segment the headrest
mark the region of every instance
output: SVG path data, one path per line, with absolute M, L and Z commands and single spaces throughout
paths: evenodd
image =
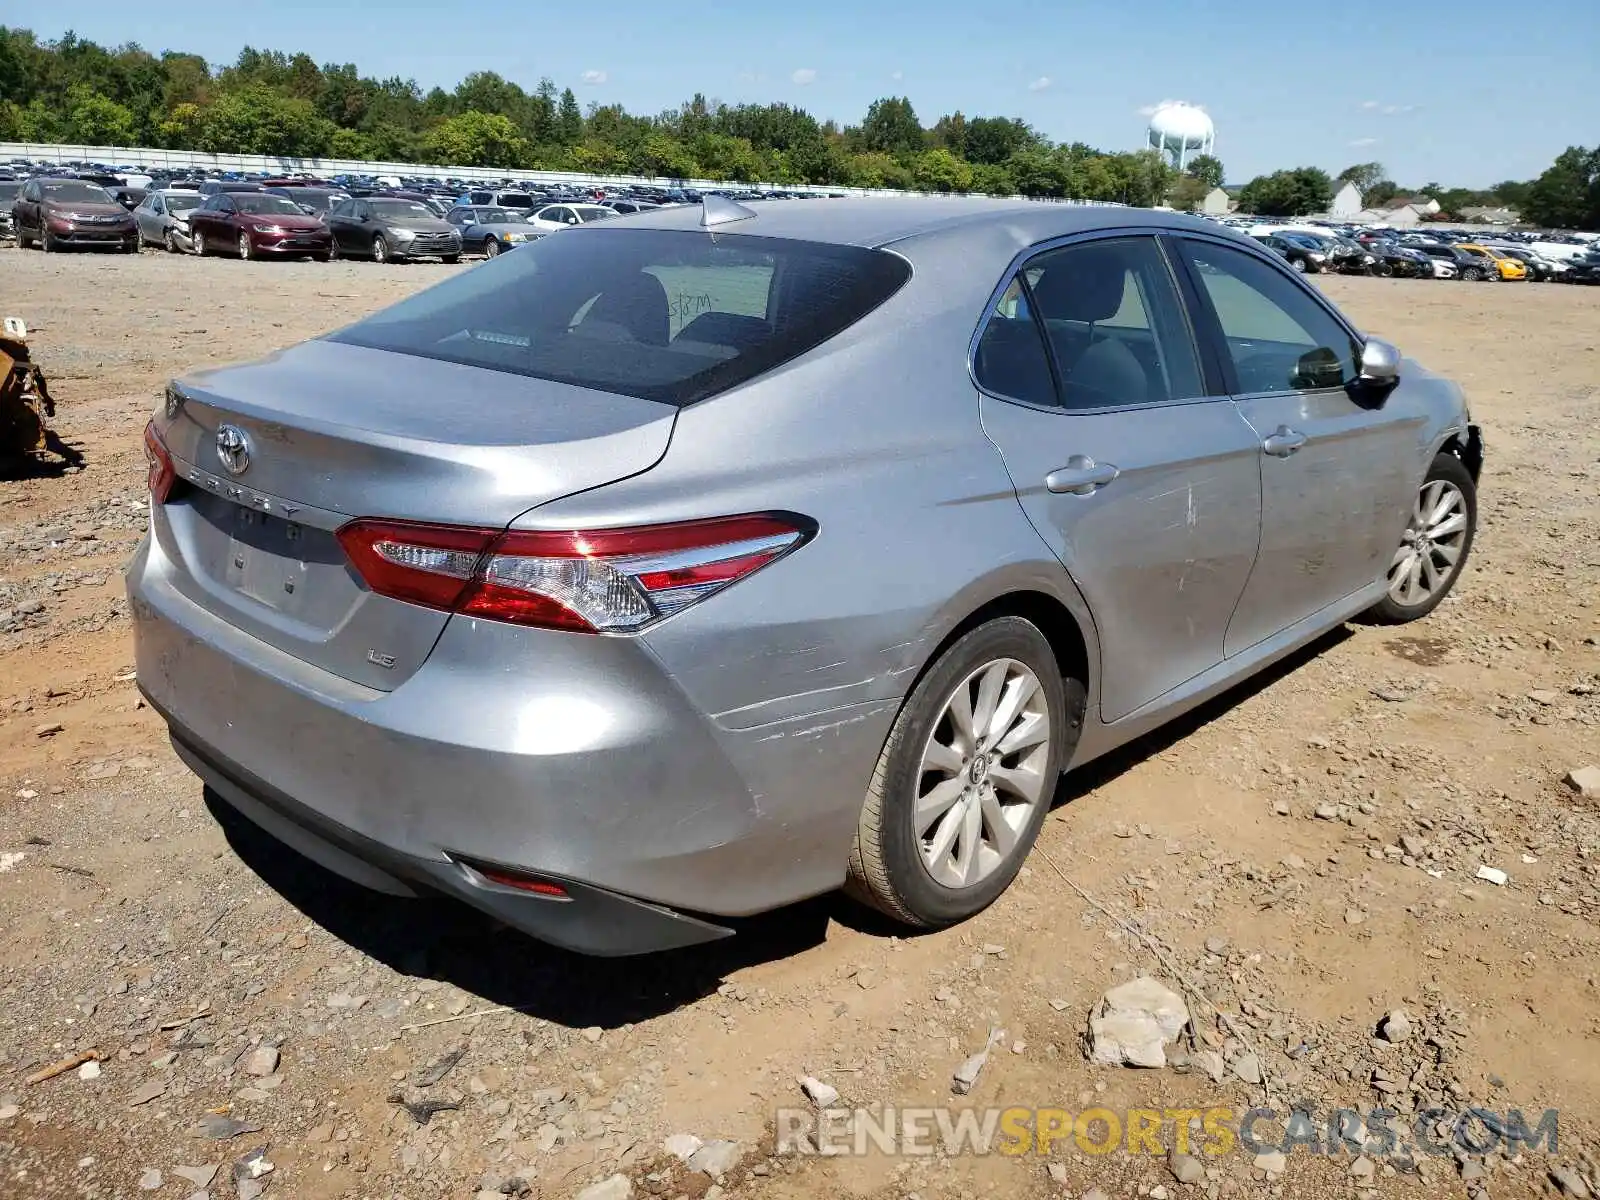
M 1063 252 L 1048 265 L 1033 286 L 1033 292 L 1042 315 L 1047 319 L 1098 322 L 1113 316 L 1121 307 L 1125 291 L 1127 270 L 1124 258 L 1115 248 L 1088 245 Z

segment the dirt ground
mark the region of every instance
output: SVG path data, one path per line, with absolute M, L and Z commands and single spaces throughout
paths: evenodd
M 901 937 L 835 897 L 755 921 L 739 939 L 665 958 L 585 961 L 511 935 L 462 910 L 360 894 L 208 804 L 136 694 L 120 570 L 146 523 L 140 430 L 169 375 L 263 352 L 323 332 L 460 268 L 51 255 L 0 249 L 0 313 L 23 316 L 61 405 L 57 426 L 87 456 L 85 470 L 0 484 L 0 983 L 0 1196 L 17 1197 L 213 1196 L 435 1200 L 487 1194 L 569 1198 L 608 1178 L 594 1196 L 968 1198 L 983 1196 L 1508 1196 L 1593 1187 L 1600 1114 L 1600 812 L 1563 779 L 1600 755 L 1600 289 L 1332 278 L 1323 286 L 1362 325 L 1462 383 L 1488 439 L 1479 539 L 1457 593 L 1428 620 L 1401 630 L 1352 625 L 1176 726 L 1067 780 L 1030 865 L 1009 895 L 968 925 L 928 936 Z M 845 1108 L 931 1106 L 1157 1110 L 1163 1151 L 1189 1118 L 1166 1110 L 1274 1108 L 1255 1133 L 1270 1141 L 1293 1103 L 1321 1123 L 1333 1109 L 1390 1106 L 1410 1142 L 1417 1109 L 1559 1112 L 1558 1148 L 1390 1156 L 1193 1150 L 1200 1160 L 1099 1150 L 1106 1123 L 1036 1154 L 774 1154 L 776 1110 L 807 1107 L 801 1076 L 835 1087 Z M 1089 1011 L 1106 988 L 1145 972 L 1184 988 L 1198 1037 L 1179 1063 L 1158 1071 L 1091 1065 L 1082 1046 Z M 685 1166 L 661 1146 L 671 1133 L 731 1141 Z M 951 1075 L 994 1034 L 994 1046 L 970 1095 L 952 1096 Z M 100 1061 L 30 1084 L 39 1068 L 92 1050 Z M 1504 886 L 1476 878 L 1480 865 L 1506 871 Z

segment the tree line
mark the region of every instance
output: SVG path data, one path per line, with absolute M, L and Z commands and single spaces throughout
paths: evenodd
M 795 184 L 800 183 L 1072 198 L 1192 209 L 1225 178 L 1221 162 L 1202 155 L 1180 172 L 1157 151 L 1106 152 L 1079 142 L 1056 144 L 1019 118 L 948 113 L 925 126 L 905 96 L 874 100 L 858 125 L 841 126 L 785 103 L 727 105 L 699 95 L 655 115 L 630 114 L 621 105 L 580 104 L 575 92 L 544 77 L 530 90 L 493 72 L 473 72 L 452 89 L 421 89 L 414 79 L 364 77 L 354 64 L 318 64 L 307 54 L 246 48 L 227 66 L 176 50 L 153 53 L 133 43 L 110 49 L 68 33 L 56 42 L 41 41 L 28 30 L 0 26 L 0 140 L 135 146 L 291 157 L 317 157 Z M 1313 167 L 1252 179 L 1239 198 L 1262 214 L 1289 215 L 1326 209 L 1334 182 Z M 1576 151 L 1587 176 L 1587 216 L 1593 220 L 1598 151 Z M 1572 179 L 1546 189 L 1563 213 L 1574 210 Z M 1538 203 L 1538 182 L 1525 185 L 1524 203 Z

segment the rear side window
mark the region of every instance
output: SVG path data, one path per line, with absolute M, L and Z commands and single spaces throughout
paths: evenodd
M 675 230 L 601 228 L 544 238 L 419 294 L 329 337 L 333 341 L 504 371 L 682 406 L 730 389 L 823 343 L 877 308 L 908 280 L 911 267 L 898 256 L 882 251 L 786 239 Z

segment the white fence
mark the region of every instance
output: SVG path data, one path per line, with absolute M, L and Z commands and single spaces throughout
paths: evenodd
M 158 148 L 0 142 L 0 163 L 14 158 L 35 162 L 86 162 L 118 167 L 138 167 L 228 172 L 266 172 L 288 175 L 308 174 L 321 177 L 338 175 L 446 177 L 465 180 L 498 181 L 505 179 L 543 183 L 571 183 L 604 187 L 634 184 L 702 189 L 736 186 L 866 196 L 924 195 L 928 193 L 832 186 L 778 184 L 766 181 L 712 181 L 626 175 L 601 175 L 578 172 L 542 171 L 338 159 L 208 153 Z M 1066 201 L 1075 204 L 1103 204 L 1096 201 Z

